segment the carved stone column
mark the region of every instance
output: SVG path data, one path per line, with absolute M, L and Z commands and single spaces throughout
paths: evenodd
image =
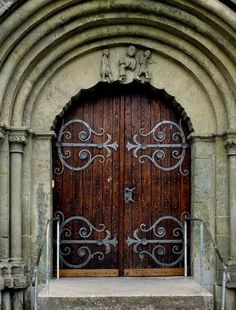
M 11 226 L 11 242 L 10 255 L 13 261 L 21 261 L 22 255 L 22 193 L 22 158 L 24 145 L 26 144 L 26 132 L 21 130 L 17 130 L 11 132 L 9 136 L 10 146 L 10 199 L 11 214 L 10 218 Z
M 236 133 L 228 133 L 228 134 L 226 138 L 225 145 L 227 150 L 229 161 L 229 196 L 230 216 L 230 258 L 235 261 L 236 261 L 236 230 L 235 226 L 236 220 Z
M 5 127 L 0 123 L 0 296 L 1 296 L 0 300 L 0 304 L 3 308 L 6 306 L 5 300 L 5 296 L 10 294 L 8 292 L 2 293 L 2 291 L 5 287 L 5 281 L 3 273 L 3 261 L 8 262 L 9 254 L 9 220 L 8 216 L 9 210 L 9 205 L 7 204 L 8 190 L 8 152 L 9 154 L 8 146 L 8 142 L 5 138 Z M 6 309 L 10 309 L 10 303 L 8 303 L 8 307 L 5 307 Z
M 235 227 L 236 219 L 236 133 L 228 133 L 225 140 L 225 146 L 227 150 L 228 158 L 228 163 L 229 173 L 228 171 L 229 179 L 229 205 L 230 211 L 229 209 L 230 219 L 230 259 L 228 263 L 229 267 L 230 276 L 230 280 L 227 284 L 227 288 L 236 288 L 236 231 Z
M 8 176 L 9 164 L 9 155 L 8 142 L 5 138 L 5 127 L 0 125 L 0 260 L 9 258 L 9 203 L 8 198 L 9 194 L 8 189 L 8 180 L 9 174 Z
M 1 292 L 4 288 L 4 280 L 2 276 L 2 269 L 0 266 L 0 308 L 2 304 L 2 294 Z M 0 131 L 0 148 L 2 144 L 2 143 L 4 140 L 4 133 L 3 135 L 2 131 Z M 1 250 L 1 246 L 2 242 L 0 240 L 0 252 Z M 0 206 L 0 216 L 1 214 L 1 204 Z M 0 202 L 1 200 L 1 192 L 0 194 Z M 0 233 L 1 235 L 1 231 Z
M 5 281 L 9 288 L 12 284 L 13 289 L 14 288 L 19 290 L 14 291 L 12 303 L 13 309 L 23 309 L 23 291 L 19 289 L 24 288 L 26 285 L 25 267 L 23 263 L 22 254 L 22 162 L 24 145 L 26 144 L 26 130 L 18 129 L 11 129 L 9 134 L 10 150 L 10 229 L 11 235 L 10 258 L 11 256 L 10 262 L 12 270 L 12 275 Z

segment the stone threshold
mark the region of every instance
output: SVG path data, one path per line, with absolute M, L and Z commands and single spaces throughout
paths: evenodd
M 39 297 L 90 297 L 129 296 L 206 296 L 211 297 L 212 295 L 208 291 L 201 287 L 197 281 L 191 278 L 175 277 L 164 277 L 162 278 L 148 277 L 93 277 L 95 278 L 88 277 L 82 277 L 78 278 L 70 278 L 50 279 L 49 290 L 44 289 L 39 293 Z
M 56 310 L 139 310 L 213 310 L 213 296 L 199 285 L 195 280 L 182 278 L 149 278 L 145 277 L 139 278 L 124 277 L 120 278 L 84 278 L 65 278 L 50 281 L 49 292 L 45 288 L 39 295 L 39 310 L 46 310 L 44 309 Z

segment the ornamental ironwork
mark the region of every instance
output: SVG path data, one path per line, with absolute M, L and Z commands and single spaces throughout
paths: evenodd
M 186 142 L 185 136 L 180 120 L 179 124 L 171 121 L 163 120 L 154 126 L 149 132 L 145 133 L 145 131 L 142 127 L 139 131 L 140 138 L 143 139 L 148 136 L 153 137 L 154 143 L 142 143 L 138 141 L 138 134 L 133 135 L 133 142 L 127 142 L 126 147 L 128 151 L 133 150 L 133 156 L 138 159 L 140 163 L 144 163 L 147 158 L 150 161 L 158 168 L 163 171 L 171 171 L 179 168 L 180 173 L 183 175 L 187 175 L 190 172 L 186 169 L 182 171 L 182 165 L 185 158 L 186 152 L 188 145 Z M 166 158 L 167 149 L 171 149 L 171 156 L 174 162 L 172 165 L 164 166 L 162 164 L 165 158 Z M 144 154 L 142 153 L 149 149 L 154 151 L 150 154 Z M 170 131 L 170 137 L 165 133 L 164 128 Z
M 118 146 L 117 142 L 112 142 L 112 137 L 110 134 L 106 134 L 107 140 L 104 142 L 100 142 L 94 143 L 89 141 L 93 135 L 101 137 L 105 135 L 105 131 L 102 127 L 97 131 L 93 130 L 88 123 L 83 120 L 77 119 L 73 119 L 65 123 L 63 123 L 59 132 L 56 144 L 58 150 L 58 154 L 61 164 L 61 168 L 55 168 L 55 174 L 62 174 L 65 167 L 73 171 L 79 171 L 83 170 L 89 166 L 97 158 L 101 164 L 105 162 L 105 156 L 102 154 L 92 155 L 90 150 L 94 148 L 101 149 L 105 149 L 107 153 L 106 156 L 107 157 L 111 156 L 113 150 L 117 150 Z M 80 160 L 80 164 L 78 166 L 74 166 L 68 162 L 72 155 L 72 148 L 81 148 L 78 154 L 78 159 Z M 73 132 L 73 135 L 78 137 L 76 142 L 71 142 L 72 137 L 72 133 L 69 129 L 69 125 L 80 124 L 83 126 L 83 130 L 78 132 Z M 81 161 L 85 163 L 81 164 Z
M 133 246 L 134 253 L 138 254 L 140 260 L 144 260 L 145 256 L 150 258 L 158 265 L 162 267 L 171 267 L 176 265 L 182 261 L 184 254 L 184 249 L 183 245 L 184 241 L 184 232 L 183 221 L 171 216 L 163 216 L 157 220 L 157 221 L 147 229 L 145 224 L 141 224 L 139 228 L 134 231 L 132 238 L 128 237 L 126 241 L 129 246 Z M 149 239 L 145 237 L 140 237 L 146 233 L 153 235 L 154 239 Z M 172 258 L 172 261 L 165 261 L 165 255 Z M 181 219 L 190 215 L 187 213 L 182 213 Z M 150 248 L 150 244 L 154 246 L 150 252 L 145 247 Z M 167 254 L 167 247 L 169 252 Z M 168 238 L 166 238 L 168 234 Z
M 81 268 L 87 265 L 91 260 L 95 258 L 100 261 L 104 260 L 105 256 L 111 252 L 111 246 L 116 247 L 118 242 L 116 238 L 111 239 L 111 232 L 107 230 L 104 224 L 100 224 L 98 228 L 94 227 L 89 220 L 82 216 L 75 216 L 65 219 L 64 214 L 59 211 L 55 213 L 55 217 L 59 217 L 60 221 L 60 261 L 68 267 L 73 268 Z M 78 260 L 82 260 L 82 262 L 77 264 L 73 264 L 69 262 L 65 259 L 71 255 L 73 246 L 77 248 L 76 249 Z M 105 233 L 105 237 L 98 239 L 91 239 L 93 232 L 101 233 Z M 94 253 L 90 247 L 91 245 L 95 245 L 101 247 L 101 251 L 95 251 Z M 73 235 L 78 235 L 78 239 L 70 239 Z M 73 227 L 73 233 L 71 228 L 69 227 Z

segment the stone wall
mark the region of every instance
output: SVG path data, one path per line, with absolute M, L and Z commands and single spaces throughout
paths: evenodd
M 60 1 L 41 0 L 37 1 L 29 0 L 12 13 L 1 23 L 0 50 L 0 212 L 0 290 L 12 287 L 11 294 L 5 289 L 0 299 L 6 309 L 18 309 L 22 303 L 28 304 L 29 293 L 20 289 L 28 286 L 35 263 L 38 249 L 42 241 L 46 220 L 52 216 L 52 176 L 51 141 L 53 126 L 57 115 L 62 115 L 64 110 L 70 103 L 72 97 L 77 95 L 81 89 L 90 88 L 103 79 L 101 65 L 104 48 L 110 51 L 109 60 L 113 80 L 120 80 L 119 60 L 126 55 L 128 45 L 133 45 L 139 51 L 151 50 L 151 57 L 148 64 L 151 85 L 159 89 L 164 89 L 184 110 L 192 127 L 192 214 L 203 219 L 207 225 L 225 259 L 234 269 L 236 257 L 236 230 L 233 224 L 236 220 L 236 103 L 236 22 L 235 13 L 217 0 L 188 0 L 156 1 L 147 0 L 79 1 L 66 0 Z M 193 238 L 192 262 L 195 279 L 201 280 L 209 290 L 216 293 L 216 302 L 220 295 L 221 267 L 206 236 L 205 240 L 206 246 L 203 276 L 199 270 L 199 233 L 196 225 Z M 235 290 L 229 289 L 227 310 L 235 307 Z M 134 73 L 131 69 L 127 74 L 126 84 L 133 80 Z

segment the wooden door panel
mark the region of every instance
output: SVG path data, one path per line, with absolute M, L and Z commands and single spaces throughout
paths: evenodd
M 108 108 L 106 103 L 103 98 L 95 102 L 91 99 L 82 103 L 68 113 L 59 128 L 65 127 L 63 135 L 59 130 L 58 136 L 62 135 L 61 139 L 57 139 L 57 146 L 54 151 L 55 163 L 55 186 L 56 190 L 54 196 L 55 215 L 60 214 L 62 228 L 66 230 L 61 232 L 61 260 L 63 269 L 69 268 L 108 269 L 118 268 L 118 255 L 117 240 L 119 228 L 118 227 L 117 215 L 119 211 L 114 212 L 114 219 L 112 220 L 111 210 L 113 209 L 113 193 L 119 193 L 119 183 L 113 183 L 113 169 L 112 162 L 117 162 L 116 153 L 118 146 L 116 142 L 119 137 L 119 132 L 117 131 L 114 136 L 112 132 L 112 126 L 113 110 Z M 64 167 L 58 158 L 60 152 L 65 161 Z M 106 122 L 105 114 L 111 119 Z M 67 122 L 72 122 L 66 126 Z
M 181 217 L 183 213 L 189 211 L 190 199 L 189 182 L 190 184 L 190 171 L 184 174 L 186 167 L 190 170 L 189 150 L 185 149 L 186 145 L 185 136 L 181 128 L 180 122 L 180 116 L 160 100 L 151 100 L 144 96 L 137 97 L 132 96 L 132 129 L 130 139 L 128 140 L 126 156 L 130 157 L 129 151 L 132 155 L 131 161 L 132 163 L 132 186 L 137 187 L 137 191 L 134 204 L 126 206 L 124 208 L 131 208 L 132 233 L 125 232 L 129 239 L 129 243 L 125 245 L 125 252 L 127 247 L 132 247 L 125 263 L 125 268 L 130 269 L 141 269 L 164 267 L 164 268 L 173 267 L 179 268 L 183 266 L 183 249 L 182 238 L 183 240 Z M 184 159 L 184 165 L 180 164 L 182 159 Z M 181 157 L 181 153 L 188 153 Z M 147 113 L 148 110 L 153 113 Z M 125 122 L 129 122 L 126 118 Z
M 127 187 L 132 188 L 132 169 L 129 168 L 132 166 L 132 155 L 126 153 L 125 149 L 126 141 L 130 136 L 132 125 L 132 103 L 131 96 L 124 96 L 123 100 L 124 106 L 124 127 L 123 152 L 123 166 L 124 184 L 122 187 L 122 192 Z M 127 265 L 128 260 L 131 264 L 133 263 L 129 259 L 132 255 L 132 249 L 126 246 L 126 234 L 130 234 L 132 231 L 132 224 L 131 215 L 132 211 L 130 206 L 127 206 L 124 202 L 123 198 L 123 203 L 124 229 L 123 227 L 125 233 L 122 234 L 123 251 L 124 255 L 122 263 L 124 268 L 128 268 L 124 263 L 124 261 Z
M 123 193 L 122 189 L 124 181 L 124 175 L 122 172 L 124 168 L 124 145 L 123 141 L 124 127 L 124 105 L 122 96 L 113 96 L 109 99 L 112 103 L 113 117 L 112 121 L 113 131 L 114 136 L 117 137 L 117 141 L 119 141 L 119 147 L 116 153 L 114 154 L 112 163 L 113 163 L 112 177 L 113 183 L 112 181 L 113 198 L 112 219 L 115 225 L 113 226 L 115 227 L 114 234 L 117 235 L 118 242 L 116 250 L 118 251 L 116 259 L 117 261 L 117 265 L 122 272 L 123 268 L 123 257 L 124 253 L 123 248 L 123 233 L 124 229 L 123 212 Z M 123 273 L 119 271 L 119 276 Z
M 117 275 L 119 270 L 119 275 L 151 275 L 151 270 L 156 274 L 179 274 L 183 268 L 182 251 L 182 228 L 181 217 L 183 213 L 189 212 L 190 200 L 190 149 L 186 147 L 185 137 L 189 134 L 186 122 L 180 123 L 181 115 L 165 98 L 162 94 L 139 88 L 124 89 L 120 86 L 108 94 L 100 92 L 88 94 L 79 99 L 66 113 L 63 120 L 57 124 L 57 139 L 54 144 L 54 177 L 55 181 L 54 202 L 54 215 L 59 211 L 65 232 L 61 232 L 62 243 L 61 248 L 63 274 L 76 274 L 101 275 L 102 269 L 104 275 Z M 124 187 L 133 188 L 133 203 L 124 203 Z M 68 123 L 63 133 L 62 128 Z

